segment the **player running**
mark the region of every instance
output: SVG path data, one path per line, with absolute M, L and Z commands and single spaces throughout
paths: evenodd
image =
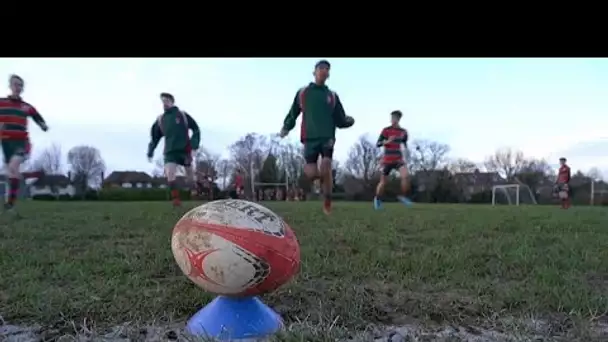
M 354 124 L 354 119 L 346 115 L 342 104 L 336 93 L 328 88 L 325 83 L 329 76 L 330 64 L 326 59 L 316 63 L 314 71 L 314 82 L 300 89 L 296 94 L 290 110 L 285 118 L 280 137 L 284 137 L 294 128 L 299 114 L 303 113 L 301 128 L 301 140 L 304 145 L 304 155 L 306 163 L 304 173 L 313 183 L 316 179 L 320 179 L 324 197 L 323 210 L 325 214 L 330 214 L 331 210 L 332 188 L 333 183 L 332 176 L 332 160 L 335 142 L 335 134 L 336 128 L 348 128 Z M 320 155 L 322 159 L 320 167 L 316 164 Z
M 164 171 L 171 194 L 173 205 L 175 208 L 181 206 L 181 201 L 178 188 L 176 186 L 177 167 L 181 165 L 185 168 L 189 186 L 194 187 L 194 181 L 192 163 L 192 154 L 199 148 L 200 140 L 200 130 L 198 125 L 194 119 L 188 114 L 175 106 L 175 101 L 174 96 L 168 93 L 161 93 L 160 97 L 164 108 L 164 113 L 159 116 L 152 126 L 151 131 L 151 140 L 148 148 L 147 157 L 151 162 L 155 150 L 161 138 L 165 137 L 164 158 Z M 188 135 L 190 130 L 192 131 L 192 136 Z
M 571 177 L 571 169 L 566 163 L 567 161 L 565 157 L 559 158 L 560 166 L 556 183 L 556 189 L 558 193 L 558 197 L 561 202 L 561 209 L 568 209 L 571 205 L 569 194 L 569 184 Z
M 9 183 L 9 195 L 4 207 L 5 211 L 15 213 L 14 209 L 16 202 L 22 175 L 20 173 L 20 165 L 28 158 L 31 148 L 28 130 L 28 118 L 32 118 L 41 129 L 46 132 L 48 127 L 43 118 L 33 106 L 22 99 L 21 95 L 24 88 L 24 81 L 19 75 L 11 75 L 9 78 L 9 86 L 12 94 L 5 98 L 0 98 L 0 132 L 1 142 Z
M 377 147 L 384 147 L 384 154 L 382 158 L 382 174 L 376 190 L 376 195 L 373 200 L 374 208 L 377 210 L 381 208 L 381 201 L 387 178 L 394 169 L 399 171 L 401 183 L 401 190 L 402 194 L 397 197 L 399 201 L 407 206 L 411 206 L 412 202 L 406 195 L 410 188 L 407 168 L 405 162 L 403 154 L 401 149 L 402 145 L 407 149 L 408 132 L 398 124 L 402 116 L 402 112 L 398 110 L 391 112 L 391 125 L 384 128 L 381 132 L 377 142 Z

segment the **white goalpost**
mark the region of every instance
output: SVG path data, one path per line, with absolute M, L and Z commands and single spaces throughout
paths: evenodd
M 605 196 L 608 194 L 608 188 L 607 184 L 601 181 L 599 182 L 598 182 L 594 180 L 591 181 L 590 198 L 590 205 L 594 205 L 596 202 L 596 197 L 600 197 L 598 202 L 600 205 L 603 204 Z
M 492 191 L 492 204 L 493 206 L 497 204 L 497 193 L 504 194 L 508 204 L 513 205 L 519 206 L 522 200 L 521 191 L 524 189 L 528 191 L 523 192 L 529 196 L 530 204 L 537 204 L 536 199 L 529 186 L 522 184 L 504 184 L 502 185 L 497 185 L 493 186 Z M 527 200 L 528 196 L 524 196 L 523 199 Z

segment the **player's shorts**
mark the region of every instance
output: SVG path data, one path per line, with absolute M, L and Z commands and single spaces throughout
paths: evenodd
M 398 171 L 401 167 L 405 166 L 405 163 L 402 161 L 396 161 L 398 162 L 386 163 L 384 164 L 382 168 L 382 173 L 384 176 L 388 176 L 393 170 L 397 170 Z
M 187 167 L 191 166 L 192 162 L 192 156 L 191 152 L 181 151 L 173 151 L 164 154 L 164 162 L 165 164 L 172 163 L 183 166 Z
M 331 138 L 332 139 L 312 139 L 304 141 L 304 155 L 306 163 L 311 164 L 316 164 L 318 160 L 319 155 L 324 158 L 333 158 L 333 153 L 334 149 L 335 139 Z
M 558 183 L 556 187 L 558 197 L 563 199 L 568 198 L 570 189 L 568 184 L 566 183 Z
M 8 164 L 12 157 L 16 156 L 21 157 L 25 160 L 29 157 L 31 146 L 28 140 L 2 140 L 2 149 L 4 157 L 5 163 Z

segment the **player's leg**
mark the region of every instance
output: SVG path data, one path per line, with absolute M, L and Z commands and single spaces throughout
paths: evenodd
M 407 168 L 403 162 L 398 165 L 398 170 L 400 175 L 400 179 L 401 193 L 398 197 L 398 200 L 402 203 L 407 206 L 411 206 L 412 202 L 407 196 L 410 190 L 409 172 L 408 172 Z
M 26 160 L 29 150 L 27 147 L 27 142 L 21 141 L 3 141 L 2 144 L 5 161 L 7 168 L 7 174 L 9 186 L 9 192 L 7 200 L 4 206 L 5 210 L 12 210 L 16 204 L 20 188 L 21 179 L 20 168 L 21 164 Z
M 561 204 L 561 208 L 564 209 L 568 209 L 570 205 L 569 192 L 568 185 L 566 184 L 560 184 L 559 189 L 559 196 Z
M 194 178 L 194 171 L 192 163 L 193 160 L 191 152 L 184 152 L 183 158 L 180 158 L 182 163 L 180 164 L 184 167 L 186 176 L 187 184 L 190 188 L 191 193 L 192 197 L 197 195 L 196 184 Z
M 176 183 L 177 171 L 178 166 L 180 162 L 180 157 L 174 153 L 165 153 L 164 158 L 164 171 L 167 182 L 170 192 L 172 201 L 174 206 L 178 206 L 181 205 L 181 201 L 178 188 Z
M 376 188 L 376 193 L 373 201 L 374 207 L 376 210 L 381 209 L 382 205 L 382 196 L 384 195 L 384 191 L 386 183 L 388 176 L 393 169 L 394 169 L 394 165 L 390 164 L 389 164 L 382 166 L 382 171 L 380 180 Z
M 321 185 L 324 199 L 323 210 L 325 214 L 330 214 L 331 210 L 333 186 L 332 164 L 334 145 L 334 138 L 324 142 L 321 149 L 321 165 L 320 169 Z
M 306 141 L 304 145 L 304 156 L 306 164 L 304 166 L 304 172 L 307 178 L 312 182 L 319 178 L 319 168 L 317 162 L 321 151 L 320 144 L 316 141 Z

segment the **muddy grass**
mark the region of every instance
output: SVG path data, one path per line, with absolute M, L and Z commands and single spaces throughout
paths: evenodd
M 514 341 L 535 339 L 573 341 L 608 340 L 604 326 L 608 309 L 607 285 L 608 273 L 608 230 L 604 228 L 608 215 L 602 208 L 575 208 L 568 212 L 549 207 L 419 206 L 408 210 L 390 205 L 382 212 L 371 211 L 368 204 L 337 203 L 333 217 L 327 218 L 320 213 L 318 202 L 269 204 L 271 208 L 284 217 L 296 231 L 302 247 L 302 271 L 294 282 L 263 299 L 282 314 L 292 332 L 288 340 L 322 341 L 355 337 L 367 341 L 383 338 L 426 341 Z M 29 203 L 21 210 L 29 219 L 16 222 L 0 221 L 0 314 L 7 322 L 21 326 L 41 325 L 37 337 L 56 338 L 81 332 L 83 336 L 101 336 L 116 326 L 128 327 L 125 337 L 135 340 L 165 339 L 150 331 L 145 338 L 139 335 L 141 327 L 154 326 L 154 331 L 174 331 L 178 337 L 180 330 L 167 322 L 182 322 L 210 299 L 183 277 L 173 261 L 169 245 L 171 227 L 182 213 L 175 213 L 164 203 Z

